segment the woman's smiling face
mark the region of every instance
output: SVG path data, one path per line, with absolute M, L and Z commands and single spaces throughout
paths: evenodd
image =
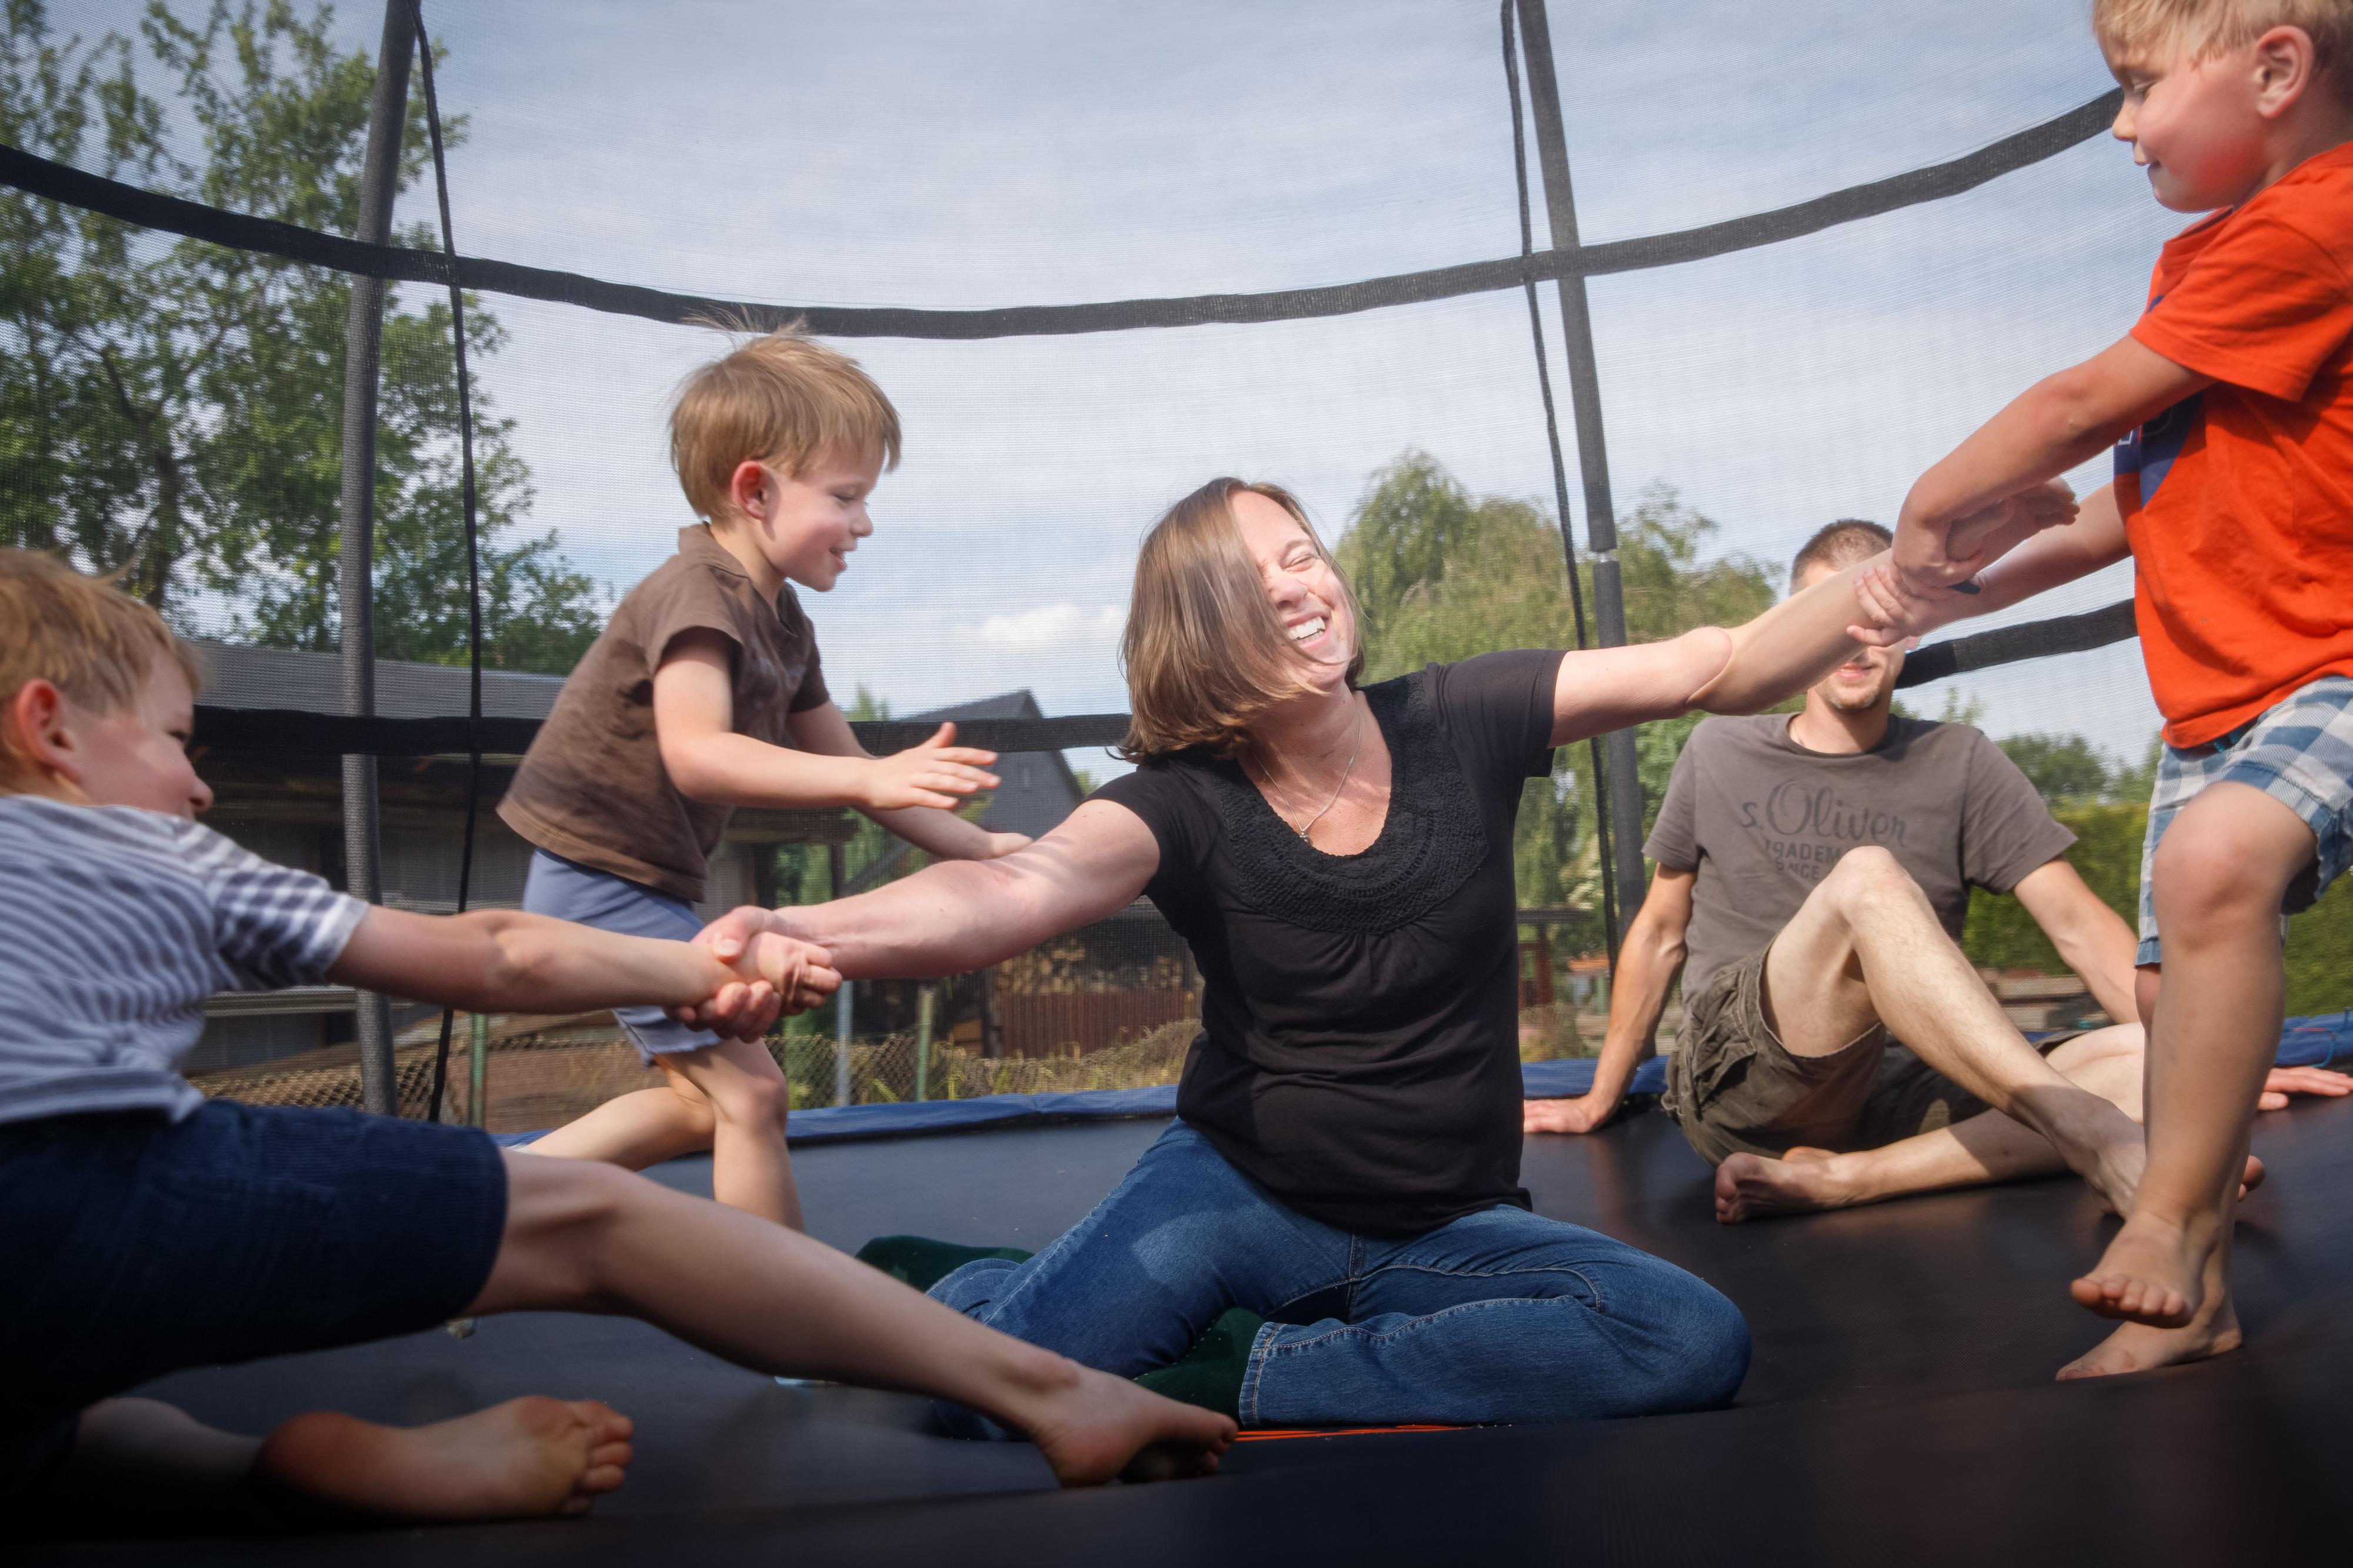
M 1310 684 L 1327 690 L 1343 685 L 1356 651 L 1356 631 L 1348 597 L 1334 567 L 1288 509 L 1268 496 L 1243 489 L 1230 497 L 1230 513 L 1246 551 L 1258 568 L 1268 596 Z

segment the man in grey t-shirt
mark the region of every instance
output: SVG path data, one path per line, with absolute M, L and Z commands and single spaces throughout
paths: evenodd
M 1978 730 L 1892 715 L 1900 650 L 1864 649 L 1808 692 L 1802 713 L 1706 720 L 1680 756 L 1647 849 L 1659 872 L 1622 944 L 1608 1034 L 1592 1091 L 1578 1099 L 1526 1102 L 1528 1131 L 1590 1131 L 1612 1117 L 1651 1040 L 1677 969 L 1684 971 L 1685 1017 L 1662 1103 L 1717 1171 L 1715 1212 L 1725 1221 L 2075 1169 L 2119 1212 L 2126 1210 L 2145 1157 L 2138 1125 L 2144 1043 L 2134 1003 L 2135 935 L 2062 858 L 2073 840 L 2013 763 Z M 2017 896 L 2117 1025 L 2030 1045 L 2008 1021 L 1957 946 L 1972 887 Z M 1796 588 L 1885 548 L 1886 530 L 1851 520 L 1820 530 L 1792 563 Z M 2267 1105 L 2292 1090 L 2341 1091 L 2293 1070 L 2273 1074 Z

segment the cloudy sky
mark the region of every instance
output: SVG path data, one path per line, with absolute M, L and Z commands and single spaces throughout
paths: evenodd
M 441 100 L 470 125 L 450 162 L 459 245 L 469 252 L 637 283 L 777 303 L 966 307 L 1300 287 L 1515 253 L 1518 231 L 1496 9 L 1491 0 L 905 3 L 426 4 L 449 55 Z M 833 595 L 806 596 L 840 690 L 861 681 L 904 711 L 1029 686 L 1050 713 L 1123 708 L 1113 654 L 1138 534 L 1166 503 L 1220 471 L 1282 480 L 1336 534 L 1376 468 L 1409 447 L 1430 451 L 1477 491 L 1550 498 L 1550 476 L 1524 303 L 1514 291 L 1321 321 L 968 343 L 849 342 L 905 415 L 908 456 L 874 500 L 879 530 Z M 1911 479 L 2033 378 L 2094 352 L 2129 327 L 2158 243 L 2184 221 L 2156 207 L 2126 151 L 2103 139 L 1966 196 L 1729 258 L 1595 281 L 1593 297 L 1610 468 L 1621 511 L 1656 480 L 1724 524 L 1718 545 L 1777 562 L 1831 517 L 1892 517 Z M 1612 239 L 1736 216 L 1963 153 L 2084 102 L 2110 86 L 2077 0 L 1981 0 L 1968 6 L 1695 0 L 1670 8 L 1623 0 L 1553 8 L 1583 237 Z M 535 521 L 595 575 L 624 589 L 659 563 L 686 516 L 663 454 L 663 412 L 680 376 L 715 347 L 706 333 L 525 301 L 492 301 L 512 341 L 479 374 L 535 472 Z M 2137 757 L 2156 721 L 2131 646 L 1962 681 L 1995 733 L 2073 730 Z M 2105 604 L 2129 589 L 2115 574 L 2012 619 Z M 59 5 L 59 19 L 95 31 L 127 5 Z M 372 49 L 377 13 L 352 5 L 341 25 Z M 429 191 L 405 197 L 404 218 L 429 216 Z

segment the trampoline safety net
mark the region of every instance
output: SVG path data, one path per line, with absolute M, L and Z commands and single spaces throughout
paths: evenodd
M 10 0 L 0 64 L 0 540 L 113 572 L 206 648 L 198 740 L 223 832 L 386 903 L 431 911 L 518 903 L 528 850 L 493 814 L 522 751 L 617 597 L 666 558 L 691 515 L 666 461 L 668 399 L 723 340 L 691 320 L 723 305 L 760 324 L 797 320 L 857 356 L 900 407 L 907 446 L 842 585 L 804 595 L 835 695 L 873 751 L 909 744 L 945 717 L 1005 756 L 1003 786 L 967 809 L 993 828 L 1042 834 L 1124 764 L 1118 640 L 1139 535 L 1167 503 L 1221 472 L 1279 481 L 1301 495 L 1363 595 L 1373 677 L 1500 647 L 1648 640 L 1759 611 L 1785 586 L 1791 551 L 1834 518 L 1891 520 L 1909 481 L 2015 392 L 2121 334 L 2174 219 L 2105 132 L 2114 100 L 2080 6 L 2020 0 L 1938 7 L 1391 0 L 1340 6 L 705 3 L 678 16 L 626 6 Z M 803 1106 L 1172 1082 L 1192 1035 L 1199 978 L 1167 924 L 1145 903 L 976 974 L 865 984 L 770 1041 Z M 468 1017 L 324 989 L 217 999 L 190 1071 L 210 1093 L 542 1128 L 652 1079 L 607 1017 Z M 1994 734 L 2078 834 L 2078 868 L 2130 917 L 2157 725 L 2117 568 L 1914 654 L 1905 705 Z M 1641 839 L 1691 720 L 1565 750 L 1524 799 L 1517 836 L 1524 1052 L 1534 1060 L 1598 1048 L 1615 935 L 1641 900 Z M 743 810 L 728 828 L 705 908 L 813 901 L 909 874 L 923 858 L 848 812 Z M 1979 894 L 1966 943 L 2023 1026 L 2070 1025 L 2094 1008 L 2013 903 Z M 2353 895 L 2341 888 L 2292 929 L 2290 1014 L 2353 1004 Z

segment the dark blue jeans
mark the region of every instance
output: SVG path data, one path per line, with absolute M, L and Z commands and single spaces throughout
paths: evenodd
M 1295 1213 L 1233 1168 L 1198 1131 L 1177 1121 L 1080 1224 L 1026 1263 L 976 1260 L 940 1281 L 930 1294 L 988 1325 L 1116 1375 L 1132 1376 L 1176 1361 L 1221 1312 L 1237 1306 L 1270 1320 L 1252 1347 L 1240 1402 L 1242 1426 L 1539 1422 L 1664 1413 L 1725 1404 L 1744 1379 L 1750 1346 L 1743 1316 L 1721 1293 L 1680 1268 L 1593 1231 L 1501 1205 L 1403 1241 L 1356 1236 Z M 1002 1435 L 976 1414 L 943 1405 L 950 1429 L 968 1437 Z

